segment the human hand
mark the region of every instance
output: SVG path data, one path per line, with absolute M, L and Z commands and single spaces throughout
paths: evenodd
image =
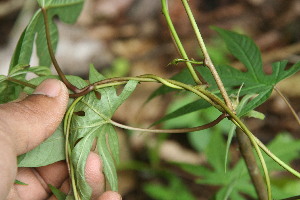
M 56 129 L 62 120 L 67 107 L 68 97 L 68 91 L 62 82 L 52 79 L 47 79 L 38 86 L 33 94 L 20 101 L 0 105 L 0 195 L 0 199 L 18 199 L 27 200 L 56 199 L 51 193 L 48 187 L 48 183 L 60 189 L 67 194 L 70 188 L 69 184 L 67 167 L 65 162 L 61 161 L 47 166 L 35 168 L 17 168 L 17 161 L 16 157 L 31 150 L 36 147 L 50 136 Z M 120 200 L 121 196 L 117 192 L 108 191 L 104 193 L 104 176 L 102 173 L 102 165 L 97 154 L 91 152 L 87 160 L 85 172 L 86 179 L 93 191 L 92 198 L 99 200 Z M 14 184 L 14 179 L 16 179 L 29 185 L 22 185 Z

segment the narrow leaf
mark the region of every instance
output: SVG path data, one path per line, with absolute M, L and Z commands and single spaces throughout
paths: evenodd
M 15 179 L 14 184 L 23 185 L 29 185 L 21 181 L 17 180 L 16 181 Z
M 102 162 L 103 162 L 103 169 L 107 179 L 110 185 L 112 191 L 118 191 L 118 180 L 115 166 L 112 157 L 106 144 L 107 144 L 107 137 L 106 139 L 107 134 L 111 134 L 109 132 L 105 132 L 108 130 L 106 129 L 104 129 L 102 133 L 99 135 L 97 145 L 99 154 L 100 154 Z
M 50 184 L 48 184 L 48 186 L 55 197 L 59 200 L 65 200 L 67 196 L 67 195 L 52 185 Z

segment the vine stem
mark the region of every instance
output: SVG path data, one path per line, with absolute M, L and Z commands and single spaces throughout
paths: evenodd
M 196 22 L 191 10 L 188 4 L 187 0 L 181 0 L 185 9 L 191 24 L 197 37 L 198 43 L 202 52 L 204 56 L 204 62 L 211 72 L 214 78 L 223 97 L 225 101 L 227 106 L 233 111 L 234 111 L 231 100 L 230 99 L 219 76 L 210 57 L 203 39 Z
M 261 147 L 269 156 L 286 169 L 295 175 L 300 177 L 298 172 L 292 169 L 273 154 L 259 141 L 235 114 L 231 102 L 220 78 L 210 58 L 201 35 L 191 11 L 186 0 L 182 0 L 184 6 L 194 29 L 201 49 L 204 56 L 204 63 L 210 70 L 214 77 L 224 99 L 225 103 L 215 95 L 203 89 L 181 83 L 173 80 L 169 80 L 153 75 L 148 75 L 137 77 L 133 77 L 132 80 L 141 78 L 150 81 L 155 80 L 173 88 L 188 90 L 203 98 L 224 113 L 228 114 L 232 122 L 242 129 L 249 139 L 257 153 L 262 165 L 265 176 L 268 192 L 268 199 L 271 199 L 270 181 L 266 164 L 261 152 L 260 149 Z M 45 8 L 41 8 L 44 19 L 46 36 L 48 49 L 51 59 L 56 70 L 60 77 L 67 87 L 80 97 L 81 97 L 96 88 L 113 86 L 113 84 L 117 85 L 126 83 L 125 79 L 121 84 L 121 79 L 105 83 L 104 81 L 92 84 L 85 88 L 79 89 L 68 81 L 61 70 L 55 57 L 51 42 L 48 16 Z M 165 16 L 173 39 L 183 59 L 188 60 L 188 57 L 182 45 L 170 18 L 168 11 L 166 0 L 162 0 L 162 11 Z M 195 70 L 190 62 L 186 62 L 187 66 L 194 80 L 198 84 L 202 84 Z M 74 110 L 74 106 L 69 113 L 69 117 L 66 117 L 68 123 L 64 127 L 68 135 L 70 121 Z M 76 188 L 76 184 L 74 181 L 75 175 L 71 172 L 72 186 Z M 75 198 L 77 198 L 77 191 L 74 191 Z M 65 148 L 70 152 L 70 146 Z M 70 170 L 72 170 L 72 163 L 70 166 Z M 120 82 L 118 83 L 112 83 L 114 82 Z
M 289 166 L 281 160 L 270 151 L 259 139 L 254 136 L 256 142 L 263 151 L 277 163 L 285 169 L 291 173 L 298 178 L 300 178 L 300 173 L 295 170 Z
M 297 177 L 300 177 L 300 173 L 290 167 L 273 154 L 259 139 L 254 136 L 251 132 L 239 118 L 235 114 L 220 98 L 206 90 L 200 87 L 196 87 L 183 83 L 173 80 L 168 79 L 164 79 L 155 75 L 147 74 L 148 75 L 143 75 L 136 77 L 129 77 L 115 78 L 107 79 L 94 83 L 95 89 L 107 87 L 114 85 L 120 85 L 125 83 L 126 81 L 133 80 L 148 82 L 160 82 L 170 87 L 177 89 L 184 89 L 194 93 L 198 96 L 202 98 L 207 101 L 214 106 L 219 110 L 224 113 L 224 112 L 228 114 L 231 119 L 231 121 L 237 125 L 247 135 L 251 142 L 257 152 L 260 152 L 258 146 L 277 163 Z M 261 154 L 260 153 L 259 159 L 264 160 Z M 266 175 L 267 177 L 267 170 Z
M 184 133 L 198 131 L 210 128 L 214 126 L 224 119 L 226 116 L 225 114 L 221 114 L 218 118 L 211 122 L 207 124 L 191 128 L 175 129 L 150 129 L 138 128 L 125 125 L 119 123 L 112 120 L 108 121 L 112 124 L 117 127 L 129 130 L 139 131 L 143 132 L 162 133 Z
M 284 101 L 291 111 L 294 117 L 300 126 L 300 121 L 299 117 L 291 105 L 288 100 L 276 86 L 274 88 L 275 90 Z
M 198 96 L 204 99 L 214 106 L 223 113 L 227 113 L 232 119 L 230 120 L 232 121 L 245 132 L 248 138 L 253 138 L 253 140 L 250 140 L 253 146 L 257 145 L 269 156 L 276 162 L 288 171 L 300 179 L 300 173 L 290 167 L 273 154 L 259 139 L 254 136 L 251 132 L 243 123 L 227 106 L 223 101 L 213 94 L 206 90 L 200 87 L 196 87 L 189 85 L 173 80 L 168 79 L 164 79 L 160 77 L 153 75 L 149 74 L 147 75 L 143 75 L 136 77 L 127 77 L 106 79 L 93 84 L 94 89 L 98 89 L 102 88 L 109 87 L 116 85 L 121 85 L 126 83 L 130 80 L 136 80 L 142 82 L 160 82 L 170 87 L 177 89 L 184 89 L 194 93 Z M 22 85 L 30 87 L 34 89 L 37 86 L 21 81 L 13 79 L 15 78 L 8 77 L 10 81 L 15 82 Z M 64 126 L 65 133 L 69 132 L 65 123 Z M 77 103 L 83 96 L 79 96 L 81 97 L 76 99 Z M 67 113 L 73 111 L 69 109 Z M 70 115 L 69 113 L 65 116 Z M 152 129 L 146 130 L 148 131 Z
M 178 35 L 175 29 L 168 11 L 168 7 L 166 1 L 167 0 L 161 0 L 162 6 L 162 12 L 166 19 L 171 35 L 174 41 L 179 52 L 183 59 L 188 60 L 190 60 L 189 59 L 186 53 Z M 191 63 L 187 62 L 186 63 L 186 64 L 194 80 L 197 84 L 201 85 L 202 83 L 197 74 Z
M 49 24 L 48 15 L 46 10 L 47 9 L 43 7 L 41 8 L 44 20 L 45 29 L 47 45 L 49 54 L 54 67 L 63 82 L 67 87 L 69 89 L 76 93 L 80 92 L 80 90 L 75 86 L 69 82 L 64 74 L 61 69 L 55 57 L 54 52 L 51 41 L 50 31 Z
M 68 109 L 65 115 L 64 122 L 64 132 L 66 140 L 65 143 L 65 149 L 66 161 L 68 168 L 69 173 L 71 181 L 72 188 L 75 200 L 81 200 L 80 195 L 79 195 L 77 190 L 75 178 L 74 169 L 73 165 L 71 161 L 71 149 L 69 141 L 70 127 L 71 120 L 73 115 L 76 104 L 84 97 L 82 96 L 74 100 Z

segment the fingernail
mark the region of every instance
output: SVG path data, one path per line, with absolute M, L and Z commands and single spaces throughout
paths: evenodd
M 56 97 L 60 94 L 62 87 L 62 83 L 58 80 L 52 79 L 48 79 L 44 81 L 34 90 L 33 94 L 39 94 L 44 95 L 50 97 Z

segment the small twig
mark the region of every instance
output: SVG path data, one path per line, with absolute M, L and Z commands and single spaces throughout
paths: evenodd
M 294 109 L 289 102 L 287 98 L 283 95 L 279 89 L 275 86 L 274 88 L 275 90 L 284 101 L 289 108 L 292 113 L 294 117 L 300 126 L 300 121 L 299 117 Z
M 268 199 L 267 191 L 265 185 L 265 183 L 260 173 L 260 171 L 255 158 L 252 151 L 252 146 L 248 137 L 243 132 L 239 131 L 236 132 L 239 145 L 239 148 L 242 156 L 245 161 L 248 171 L 257 194 L 259 200 L 263 200 Z

